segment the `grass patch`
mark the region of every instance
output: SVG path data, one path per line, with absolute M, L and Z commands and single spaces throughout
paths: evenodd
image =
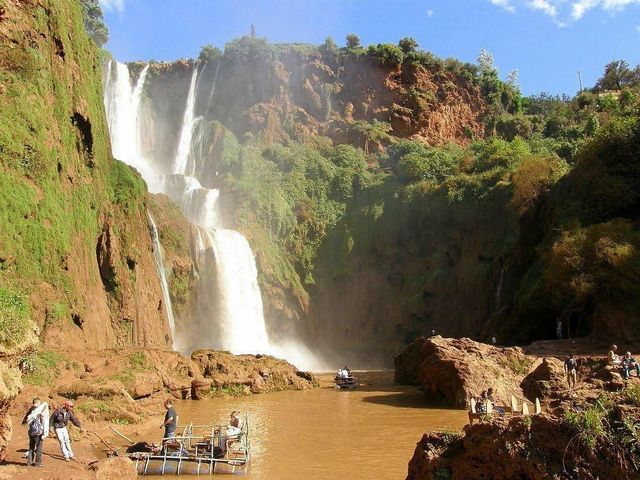
M 509 362 L 509 367 L 515 374 L 522 375 L 526 374 L 529 370 L 531 365 L 530 361 L 526 359 L 514 359 Z
M 583 444 L 588 448 L 592 450 L 596 447 L 598 440 L 606 435 L 605 424 L 607 411 L 601 403 L 597 401 L 597 404 L 582 411 L 576 412 L 569 412 L 565 413 L 564 418 L 565 423 L 576 432 Z
M 22 295 L 14 292 L 4 287 L 0 287 L 0 344 L 7 346 L 18 344 L 24 339 L 30 323 L 31 313 L 26 298 Z
M 622 397 L 624 402 L 640 407 L 640 385 L 636 384 L 627 387 L 622 393 Z
M 244 385 L 232 384 L 230 385 L 226 385 L 219 387 L 212 386 L 212 393 L 219 395 L 224 395 L 228 396 L 237 397 L 244 396 L 245 392 Z
M 23 381 L 27 384 L 40 386 L 51 385 L 55 382 L 56 378 L 60 373 L 61 366 L 68 367 L 74 366 L 64 356 L 56 352 L 48 351 L 41 351 L 29 355 L 23 358 L 20 363 L 21 369 L 23 373 Z

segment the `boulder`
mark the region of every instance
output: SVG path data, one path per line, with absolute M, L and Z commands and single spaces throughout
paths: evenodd
M 492 386 L 497 404 L 508 404 L 512 395 L 519 397 L 523 394 L 519 387 L 533 361 L 524 354 L 520 348 L 500 348 L 473 341 L 467 338 L 459 339 L 448 339 L 438 336 L 425 339 L 420 354 L 420 382 L 427 400 L 453 407 L 466 408 L 470 397 L 478 395 Z M 408 358 L 416 355 L 415 351 L 403 357 Z M 418 349 L 413 344 L 409 349 Z M 403 377 L 407 371 L 397 376 Z M 409 362 L 400 362 L 406 365 Z
M 533 371 L 522 380 L 521 387 L 525 396 L 533 402 L 535 398 L 544 399 L 549 398 L 553 396 L 557 396 L 560 391 L 566 388 L 563 362 L 557 358 L 551 357 L 543 359 Z
M 95 478 L 97 480 L 137 480 L 137 472 L 134 464 L 130 459 L 123 457 L 112 457 L 98 462 L 95 467 L 96 471 Z
M 229 390 L 242 394 L 259 393 L 284 390 L 300 390 L 314 387 L 318 385 L 317 379 L 310 372 L 302 372 L 286 361 L 266 355 L 235 355 L 225 352 L 201 349 L 196 351 L 192 355 L 192 359 L 203 373 L 204 377 L 210 381 L 209 388 L 213 385 L 218 391 Z
M 161 379 L 157 374 L 148 372 L 141 372 L 133 375 L 133 381 L 126 389 L 133 399 L 139 399 L 148 397 L 158 392 L 162 391 L 163 383 Z
M 421 385 L 421 378 L 420 371 L 422 360 L 422 350 L 427 339 L 424 337 L 419 337 L 402 352 L 394 357 L 394 381 L 396 384 L 413 385 Z

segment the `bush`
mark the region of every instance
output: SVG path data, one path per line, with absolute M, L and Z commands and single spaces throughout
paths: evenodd
M 208 62 L 214 62 L 222 58 L 222 51 L 218 48 L 210 44 L 203 46 L 199 54 L 198 59 L 199 62 L 207 63 Z
M 237 63 L 243 64 L 248 63 L 269 65 L 273 65 L 277 59 L 277 53 L 275 47 L 263 38 L 257 38 L 250 36 L 245 36 L 238 39 L 236 39 L 226 44 L 223 56 L 225 61 L 230 64 Z
M 533 155 L 524 158 L 512 175 L 513 195 L 511 203 L 519 213 L 523 213 L 533 207 L 544 192 L 548 190 L 550 186 L 557 182 L 568 170 L 568 166 L 565 161 L 554 155 L 547 156 Z
M 23 358 L 20 363 L 20 367 L 23 374 L 23 381 L 28 384 L 41 386 L 52 385 L 56 381 L 59 374 L 61 365 L 68 360 L 62 355 L 56 352 L 48 351 L 41 351 L 29 355 Z
M 370 45 L 367 50 L 367 55 L 372 58 L 380 64 L 384 66 L 397 66 L 403 63 L 404 54 L 401 48 L 395 45 L 389 44 L 379 44 L 376 46 Z
M 25 338 L 26 332 L 29 327 L 31 315 L 29 306 L 25 297 L 12 291 L 7 288 L 0 286 L 0 344 L 7 346 L 18 344 Z

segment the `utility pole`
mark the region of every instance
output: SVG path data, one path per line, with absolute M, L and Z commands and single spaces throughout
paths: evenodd
M 581 73 L 579 70 L 577 73 L 579 81 L 579 92 L 582 93 L 583 91 L 583 83 Z

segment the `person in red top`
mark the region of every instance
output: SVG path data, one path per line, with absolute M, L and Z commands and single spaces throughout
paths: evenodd
M 75 458 L 71 447 L 71 443 L 67 428 L 68 422 L 71 421 L 71 423 L 82 430 L 81 424 L 75 416 L 73 412 L 73 402 L 69 401 L 65 401 L 63 407 L 57 408 L 51 416 L 50 421 L 50 425 L 54 430 L 60 445 L 62 454 L 67 462 Z

